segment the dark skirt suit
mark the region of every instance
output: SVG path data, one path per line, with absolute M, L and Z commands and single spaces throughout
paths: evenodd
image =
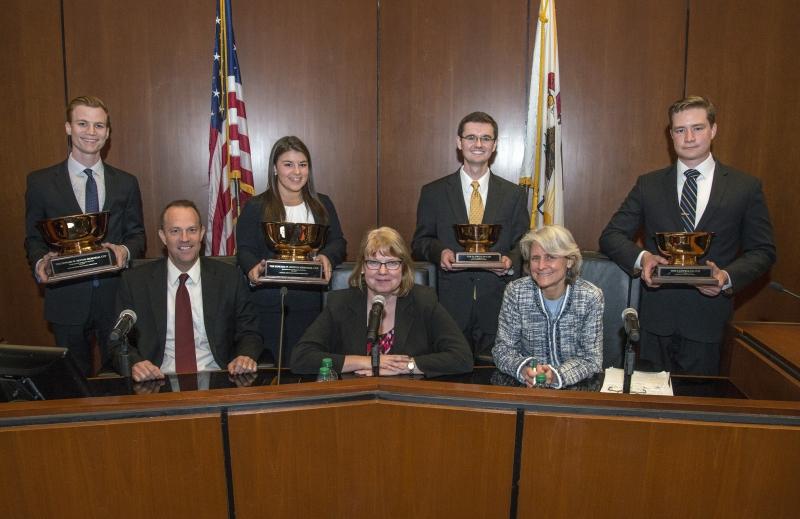
M 317 285 L 306 286 L 296 285 L 290 286 L 285 299 L 286 307 L 283 356 L 284 366 L 288 366 L 292 349 L 304 332 L 319 314 L 322 307 L 322 287 Z M 271 259 L 278 255 L 276 251 L 268 246 L 261 225 L 262 221 L 264 194 L 252 198 L 245 206 L 237 223 L 237 256 L 239 265 L 246 274 L 263 259 Z M 280 332 L 281 298 L 279 286 L 259 286 L 251 288 L 252 297 L 260 316 L 261 330 L 265 345 L 272 353 L 277 363 Z M 324 254 L 330 261 L 333 268 L 344 260 L 346 244 L 335 208 L 329 197 L 319 193 L 319 199 L 327 211 L 329 228 L 324 246 L 317 253 Z
M 413 357 L 418 367 L 427 377 L 470 372 L 472 368 L 472 353 L 461 331 L 447 311 L 439 304 L 434 290 L 416 284 L 407 296 L 397 298 L 395 314 L 395 339 L 390 354 L 404 354 Z M 323 358 L 331 357 L 335 370 L 341 372 L 346 355 L 366 355 L 367 313 L 367 292 L 357 288 L 350 288 L 329 293 L 326 307 L 294 348 L 292 356 L 292 371 L 302 374 L 317 374 Z

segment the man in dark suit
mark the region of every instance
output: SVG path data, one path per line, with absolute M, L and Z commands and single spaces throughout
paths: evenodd
M 464 117 L 459 124 L 456 145 L 463 158 L 461 170 L 423 186 L 418 203 L 416 228 L 412 242 L 413 254 L 416 260 L 428 261 L 439 265 L 438 289 L 440 301 L 458 324 L 472 348 L 473 355 L 490 358 L 496 332 L 501 301 L 506 284 L 521 271 L 518 241 L 527 230 L 529 223 L 526 194 L 522 188 L 490 172 L 489 163 L 495 151 L 498 132 L 497 124 L 491 116 L 482 112 L 474 112 Z M 502 228 L 498 240 L 490 249 L 502 254 L 503 267 L 492 271 L 475 269 L 463 270 L 453 268 L 455 252 L 465 250 L 457 242 L 453 225 L 466 223 L 500 224 Z
M 129 260 L 143 255 L 145 243 L 140 191 L 136 177 L 102 162 L 100 153 L 110 133 L 110 120 L 106 106 L 101 99 L 91 96 L 81 96 L 72 100 L 67 107 L 65 128 L 70 141 L 71 151 L 67 161 L 29 174 L 27 178 L 26 205 L 26 235 L 25 244 L 28 260 L 38 283 L 45 283 L 51 274 L 50 259 L 57 254 L 49 248 L 35 225 L 40 220 L 102 210 L 110 213 L 104 246 L 113 252 L 119 267 L 127 265 Z M 45 319 L 50 323 L 58 346 L 67 347 L 81 370 L 88 374 L 91 369 L 90 355 L 92 338 L 97 340 L 104 365 L 109 361 L 107 339 L 116 317 L 113 312 L 119 275 L 106 275 L 45 285 Z
M 759 180 L 715 161 L 710 150 L 716 131 L 714 106 L 704 97 L 692 96 L 676 102 L 669 108 L 671 137 L 678 160 L 672 166 L 641 176 L 601 235 L 599 248 L 632 276 L 640 272 L 645 285 L 640 303 L 642 330 L 640 364 L 641 369 L 671 371 L 711 375 L 719 373 L 720 349 L 725 325 L 732 311 L 731 293 L 739 291 L 768 270 L 776 258 L 772 227 Z M 655 232 L 693 230 L 715 233 L 705 259 L 718 283 L 709 286 L 659 285 L 652 280 L 656 265 L 667 263 L 667 259 L 659 255 L 655 240 Z M 643 231 L 644 249 L 633 241 L 639 229 Z
M 117 297 L 117 310 L 133 309 L 137 316 L 133 337 L 134 344 L 129 351 L 132 378 L 137 382 L 164 378 L 165 374 L 216 370 L 224 366 L 232 374 L 253 373 L 257 368 L 256 360 L 264 348 L 257 315 L 242 274 L 237 267 L 211 258 L 199 256 L 205 232 L 196 206 L 191 201 L 179 200 L 169 204 L 162 213 L 159 236 L 167 250 L 168 256 L 124 272 Z

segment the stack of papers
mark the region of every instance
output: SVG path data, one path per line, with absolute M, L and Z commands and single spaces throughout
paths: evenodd
M 631 380 L 630 394 L 664 395 L 673 396 L 673 390 L 670 381 L 670 373 L 665 371 L 657 372 L 650 372 L 634 371 Z M 605 370 L 604 382 L 600 392 L 613 393 L 622 393 L 624 377 L 624 370 L 616 368 L 610 367 Z

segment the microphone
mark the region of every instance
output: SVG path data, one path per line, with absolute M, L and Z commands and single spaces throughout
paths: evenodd
M 630 307 L 623 310 L 622 317 L 623 318 L 625 331 L 631 341 L 638 342 L 640 338 L 640 329 L 638 315 L 637 311 Z
M 635 364 L 635 352 L 632 346 L 631 342 L 638 342 L 640 338 L 640 329 L 638 315 L 636 310 L 630 307 L 623 310 L 622 317 L 624 322 L 624 326 L 628 339 L 624 356 L 623 394 L 630 394 L 631 379 L 634 372 Z
M 800 299 L 800 295 L 787 289 L 780 283 L 773 281 L 769 283 L 769 287 L 776 291 L 785 293 L 797 299 Z
M 128 334 L 137 320 L 137 315 L 132 309 L 125 309 L 120 313 L 119 317 L 110 334 L 109 339 L 110 342 L 118 342 Z
M 371 309 L 369 313 L 367 333 L 367 342 L 371 347 L 371 363 L 374 377 L 379 375 L 380 359 L 380 351 L 376 344 L 378 334 L 383 314 L 385 303 L 385 297 L 381 295 L 376 295 L 373 300 Z
M 282 286 L 280 290 L 281 300 L 281 311 L 279 335 L 278 355 L 277 364 L 277 372 L 276 385 L 280 385 L 282 361 L 285 321 L 285 297 L 288 292 L 287 286 Z

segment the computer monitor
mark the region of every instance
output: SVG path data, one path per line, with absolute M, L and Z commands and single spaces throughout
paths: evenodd
M 38 346 L 0 344 L 0 401 L 37 400 L 84 397 L 92 396 L 87 381 L 70 356 L 67 348 Z

